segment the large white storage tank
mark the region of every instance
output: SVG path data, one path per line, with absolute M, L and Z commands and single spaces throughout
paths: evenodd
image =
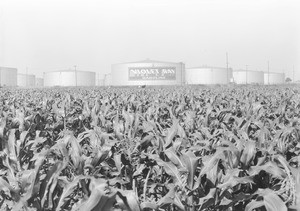
M 26 74 L 18 73 L 17 78 L 17 85 L 20 87 L 34 87 L 35 85 L 35 75 L 30 74 Z
M 44 73 L 44 86 L 48 86 L 46 87 L 53 86 L 95 86 L 96 80 L 96 74 L 97 73 L 88 71 L 72 70 L 62 70 L 58 71 L 48 72 Z
M 0 67 L 0 86 L 17 86 L 17 70 L 16 68 L 4 67 Z
M 264 75 L 264 84 L 266 85 L 271 84 L 269 85 L 276 84 L 283 84 L 285 81 L 285 75 L 284 73 L 268 72 L 270 73 L 265 72 Z
M 205 85 L 214 84 L 227 84 L 231 82 L 232 80 L 232 69 L 230 68 L 211 67 L 203 66 L 204 67 L 187 68 L 185 72 L 186 72 L 185 76 L 186 80 L 186 84 L 207 84 Z
M 112 65 L 111 73 L 110 78 L 111 76 L 111 86 L 129 86 L 152 85 L 180 85 L 184 84 L 184 80 L 185 72 L 184 74 L 185 66 L 183 63 L 156 61 L 147 59 L 142 61 L 126 63 L 116 64 Z M 108 75 L 105 81 L 106 84 L 109 84 L 108 77 L 110 76 Z
M 234 82 L 237 84 L 263 84 L 264 82 L 264 74 L 262 71 L 244 70 L 234 70 L 233 73 Z
M 44 79 L 42 78 L 36 78 L 36 86 L 38 87 L 42 87 L 44 84 Z

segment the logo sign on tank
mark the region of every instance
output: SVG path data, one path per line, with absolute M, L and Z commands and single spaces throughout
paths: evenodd
M 129 80 L 176 80 L 176 67 L 130 67 L 128 68 L 129 72 Z

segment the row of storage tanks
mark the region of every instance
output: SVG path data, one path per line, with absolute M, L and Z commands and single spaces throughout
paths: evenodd
M 285 81 L 285 74 L 281 73 L 245 70 L 234 70 L 231 68 L 227 68 L 203 66 L 192 68 L 185 68 L 184 63 L 165 62 L 149 60 L 148 59 L 142 61 L 116 64 L 112 65 L 110 77 L 111 82 L 104 80 L 103 84 L 111 84 L 112 86 L 149 85 L 191 85 L 202 84 L 206 85 L 213 84 L 226 84 L 230 83 L 243 84 L 283 84 Z
M 147 59 L 142 61 L 116 64 L 112 65 L 110 74 L 106 74 L 103 78 L 96 80 L 96 72 L 73 70 L 64 70 L 48 72 L 45 72 L 43 78 L 38 78 L 30 74 L 23 74 L 17 73 L 17 69 L 15 68 L 0 67 L 0 86 L 36 87 L 47 86 L 45 87 L 58 86 L 115 86 L 131 86 L 154 85 L 191 85 L 202 84 L 206 85 L 213 84 L 226 84 L 230 83 L 243 84 L 283 84 L 285 81 L 285 74 L 281 73 L 245 70 L 233 70 L 229 68 L 214 67 L 204 66 L 192 68 L 185 68 L 185 63 L 168 62 L 156 61 Z
M 40 87 L 44 86 L 44 82 L 43 78 L 39 78 L 32 74 L 26 74 L 18 73 L 17 68 L 5 67 L 0 67 L 0 86 L 4 86 L 13 87 L 17 86 L 22 87 Z

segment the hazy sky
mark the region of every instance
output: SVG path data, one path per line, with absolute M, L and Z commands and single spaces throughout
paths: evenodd
M 285 69 L 287 76 L 291 77 L 294 64 L 296 78 L 300 81 L 300 1 L 294 0 L 130 0 L 0 0 L 0 66 L 18 67 L 19 72 L 25 73 L 27 67 L 29 72 L 41 77 L 43 72 L 61 69 L 77 68 L 81 70 L 96 71 L 102 78 L 104 73 L 109 73 L 111 64 L 116 63 L 143 60 L 147 58 L 164 61 L 185 62 L 187 67 L 206 65 L 226 67 L 226 51 L 229 56 L 229 66 L 233 68 L 245 68 L 248 64 L 248 69 L 267 71 L 267 61 L 270 60 L 270 71 L 281 72 Z

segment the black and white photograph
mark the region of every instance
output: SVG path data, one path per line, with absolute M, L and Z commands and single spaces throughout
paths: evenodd
M 28 0 L 0 0 L 0 211 L 300 211 L 300 0 Z

